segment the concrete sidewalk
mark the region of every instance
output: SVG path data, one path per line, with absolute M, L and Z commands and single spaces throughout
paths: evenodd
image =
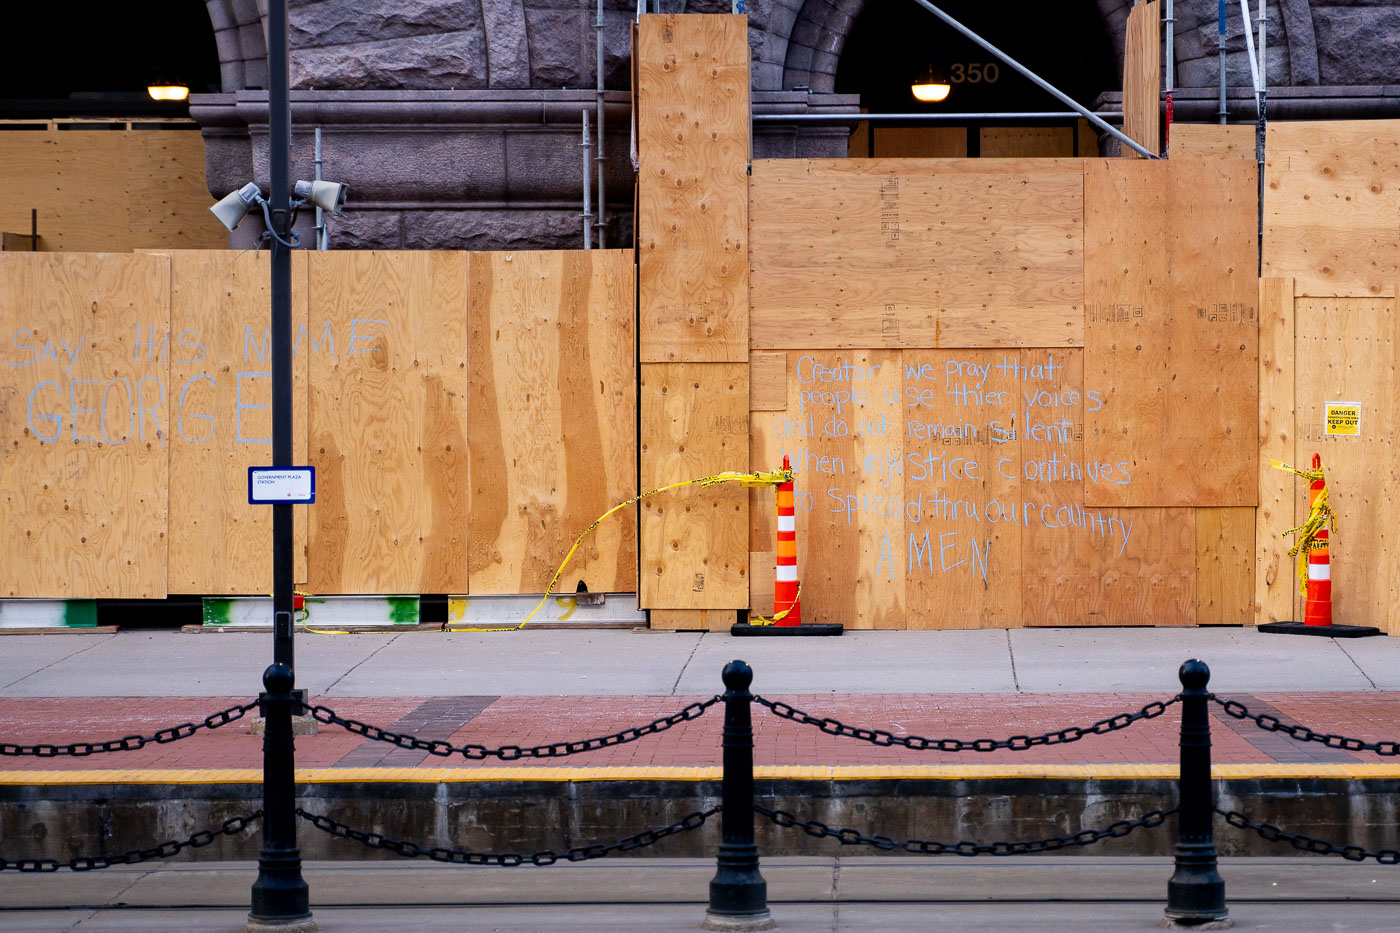
M 941 928 L 982 931 L 1037 930 L 1046 933 L 1102 933 L 1159 929 L 1171 867 L 1170 859 L 1085 857 L 923 858 L 892 856 L 880 858 L 775 858 L 762 861 L 772 914 L 785 933 L 921 932 Z M 662 933 L 698 930 L 715 864 L 711 859 L 618 859 L 536 868 L 467 868 L 412 861 L 308 863 L 305 870 L 314 916 L 324 933 L 367 933 L 390 929 L 519 933 L 558 930 Z M 237 933 L 246 915 L 254 863 L 183 863 L 122 867 L 76 875 L 0 875 L 0 930 L 28 933 L 55 931 Z M 1222 859 L 1220 867 L 1235 928 L 1244 931 L 1393 930 L 1400 901 L 1400 868 L 1301 858 Z
M 735 639 L 727 634 L 600 630 L 528 630 L 501 633 L 297 634 L 297 684 L 322 697 L 477 696 L 701 696 L 723 691 L 719 674 L 726 661 L 741 657 L 755 668 L 754 691 L 769 694 L 978 694 L 1176 693 L 1180 662 L 1196 656 L 1212 667 L 1212 689 L 1222 692 L 1400 691 L 1400 639 L 1386 637 L 1346 640 L 1261 634 L 1251 628 L 1101 628 L 904 632 L 852 631 L 838 638 Z M 134 631 L 116 634 L 0 635 L 0 697 L 177 696 L 248 696 L 260 690 L 260 677 L 271 657 L 270 634 Z

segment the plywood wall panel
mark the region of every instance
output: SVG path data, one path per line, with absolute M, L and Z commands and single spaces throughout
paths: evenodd
M 1400 120 L 1273 123 L 1268 127 L 1264 216 L 1263 276 L 1295 276 L 1299 294 L 1320 296 L 1381 295 L 1400 278 L 1400 190 L 1394 181 L 1400 174 Z
M 896 385 L 903 412 L 904 476 L 892 473 L 899 457 L 885 456 L 886 469 L 903 482 L 903 500 L 914 504 L 907 509 L 904 521 L 908 627 L 919 629 L 959 629 L 1014 626 L 1020 623 L 1021 528 L 1018 507 L 1022 500 L 1022 446 L 1016 427 L 1020 405 L 1019 380 L 1007 374 L 1006 360 L 1019 358 L 1017 351 L 971 350 L 963 351 L 907 351 L 902 355 L 903 386 Z
M 170 592 L 209 595 L 267 595 L 272 589 L 272 509 L 247 503 L 247 467 L 272 464 L 272 344 L 270 332 L 270 269 L 268 253 L 216 251 L 175 251 L 171 253 L 171 310 L 168 348 L 170 420 Z M 314 342 L 307 318 L 307 255 L 299 251 L 292 256 L 293 400 L 293 459 L 298 465 L 308 462 L 306 441 L 309 357 L 330 348 L 319 331 Z M 307 507 L 298 505 L 295 510 L 295 581 L 306 581 Z
M 1199 158 L 1252 158 L 1255 154 L 1256 129 L 1253 125 L 1173 124 L 1170 131 L 1170 155 L 1172 159 Z
M 966 127 L 906 127 L 885 124 L 874 127 L 874 158 L 882 159 L 895 158 L 965 158 L 967 154 L 968 132 Z M 855 158 L 866 158 L 869 154 L 867 150 L 851 153 Z
M 749 372 L 750 386 L 750 411 L 784 411 L 787 406 L 787 356 L 786 352 L 758 351 L 750 354 Z
M 1202 508 L 1195 510 L 1197 611 L 1195 621 L 1199 624 L 1251 625 L 1254 617 L 1255 527 L 1255 510 L 1248 508 Z
M 1128 14 L 1125 32 L 1123 94 L 1122 102 L 1124 114 L 1122 129 L 1124 134 L 1155 154 L 1160 152 L 1161 132 L 1160 100 L 1161 82 L 1161 3 L 1149 1 L 1133 5 Z M 1140 153 L 1125 145 L 1121 155 L 1132 158 L 1141 158 Z
M 737 484 L 728 483 L 709 487 L 689 486 L 651 496 L 642 502 L 640 523 L 639 606 L 645 609 L 738 609 L 748 604 L 748 491 Z M 748 461 L 748 384 L 746 363 L 642 364 L 640 382 L 641 431 L 640 450 L 641 484 L 643 491 L 728 470 L 741 470 Z
M 6 542 L 5 560 L 0 561 L 0 596 L 58 598 L 163 598 L 167 592 L 167 454 L 170 409 L 161 339 L 169 329 L 169 260 L 164 256 L 63 255 L 11 253 L 0 256 L 0 322 L 7 339 L 0 385 L 0 474 L 7 478 L 0 492 L 0 539 Z
M 884 351 L 814 351 L 809 354 L 790 354 L 787 412 L 783 420 L 764 418 L 773 427 L 773 458 L 779 462 L 786 453 L 795 471 L 798 562 L 804 621 L 839 622 L 850 628 L 900 628 L 905 615 L 904 480 L 898 472 L 901 428 L 898 405 L 901 387 L 900 353 Z M 862 374 L 858 382 L 822 382 L 823 374 L 837 371 Z
M 1253 197 L 1252 162 L 1236 160 L 1177 164 L 1104 161 L 1093 165 L 1088 174 L 1086 345 L 1090 405 L 1086 451 L 1090 461 L 1113 465 L 1116 482 L 1092 484 L 1087 490 L 1087 503 L 1096 506 L 1238 506 L 1255 504 L 1257 440 L 1257 323 L 1254 237 L 1248 209 Z
M 1265 278 L 1260 281 L 1259 423 L 1258 506 L 1256 521 L 1256 544 L 1254 614 L 1256 623 L 1295 619 L 1296 585 L 1282 532 L 1296 526 L 1294 477 L 1272 468 L 1271 461 L 1291 462 L 1295 455 L 1296 341 L 1294 280 L 1286 278 Z
M 318 473 L 318 500 L 311 516 L 308 586 L 316 593 L 458 593 L 467 592 L 467 259 L 462 253 L 327 252 L 311 254 L 309 319 L 327 322 L 336 342 L 335 352 L 311 354 L 310 458 Z
M 1030 127 L 996 126 L 980 128 L 980 156 L 991 158 L 1025 158 L 1058 157 L 1070 158 L 1075 156 L 1075 127 Z
M 884 177 L 892 174 L 981 175 L 988 174 L 1011 175 L 1042 174 L 1084 174 L 1086 163 L 1083 159 L 1046 157 L 990 158 L 958 158 L 804 159 L 755 160 L 753 164 L 755 177 L 773 177 L 773 172 L 788 167 L 795 174 L 866 176 L 870 175 Z
M 721 361 L 746 362 L 748 353 L 747 166 L 749 155 L 749 50 L 745 17 L 730 15 L 664 15 L 642 16 L 638 34 L 638 149 L 641 166 L 637 226 L 640 283 L 639 336 L 642 362 Z
M 1071 173 L 1018 177 L 888 172 L 882 176 L 824 171 L 817 162 L 755 162 L 751 187 L 751 339 L 755 349 L 846 348 L 1068 346 L 1083 343 L 1083 240 L 1081 175 Z
M 471 540 L 470 589 L 473 594 L 542 593 L 578 535 L 612 506 L 635 496 L 636 416 L 633 265 L 628 251 L 475 253 L 471 255 L 470 312 Z M 591 592 L 632 591 L 636 581 L 636 510 L 627 509 L 610 518 L 586 537 L 556 588 L 571 593 L 582 580 Z
M 28 233 L 31 209 L 37 210 L 41 249 L 48 251 L 127 251 L 142 247 L 223 248 L 227 232 L 206 211 L 212 199 L 205 184 L 204 143 L 200 133 L 192 131 L 65 131 L 61 132 L 12 132 L 0 134 L 0 230 Z
M 1392 563 L 1397 548 L 1400 511 L 1396 495 L 1400 490 L 1396 464 L 1397 396 L 1395 299 L 1357 298 L 1303 298 L 1296 301 L 1297 353 L 1297 429 L 1293 465 L 1309 466 L 1313 452 L 1320 453 L 1326 471 L 1330 503 L 1337 516 L 1338 531 L 1331 536 L 1333 618 L 1336 623 L 1386 626 L 1391 614 L 1389 575 L 1377 570 Z M 1361 406 L 1360 436 L 1326 435 L 1324 431 L 1325 404 L 1329 401 L 1358 402 Z M 1297 478 L 1293 485 L 1296 522 L 1308 515 L 1307 482 Z

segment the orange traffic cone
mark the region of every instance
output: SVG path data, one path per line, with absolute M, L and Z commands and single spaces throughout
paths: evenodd
M 774 612 L 776 626 L 796 626 L 801 624 L 800 588 L 796 564 L 795 502 L 794 482 L 788 481 L 778 485 L 776 495 L 777 527 Z M 783 466 L 784 471 L 791 470 L 789 458 L 784 455 Z M 785 610 L 787 615 L 778 618 Z
M 1331 626 L 1332 619 L 1329 532 L 1325 525 L 1316 535 L 1308 554 L 1306 591 L 1304 613 L 1304 624 L 1310 626 Z M 1309 504 L 1310 511 L 1316 507 L 1318 501 L 1325 493 L 1325 479 L 1319 478 L 1310 483 Z M 1314 453 L 1311 467 L 1318 471 L 1321 466 L 1320 454 Z

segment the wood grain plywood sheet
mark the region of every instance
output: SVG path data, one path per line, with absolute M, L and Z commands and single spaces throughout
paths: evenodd
M 1254 619 L 1255 510 L 1248 508 L 1202 508 L 1195 511 L 1197 608 L 1195 621 L 1199 624 L 1249 625 Z
M 1072 157 L 1076 156 L 1075 148 L 1076 132 L 1074 127 L 1023 127 L 997 126 L 980 128 L 979 151 L 982 157 L 995 158 L 1009 158 Z
M 8 253 L 0 257 L 0 324 L 7 338 L 0 381 L 0 474 L 7 478 L 0 495 L 0 539 L 7 543 L 0 569 L 0 595 L 9 598 L 163 598 L 167 593 L 167 495 L 170 410 L 164 339 L 169 327 L 169 260 L 161 255 L 39 254 Z
M 828 174 L 886 177 L 890 174 L 980 175 L 987 174 L 1015 175 L 1038 174 L 1083 174 L 1087 163 L 1083 158 L 1024 157 L 1020 158 L 891 158 L 875 160 L 869 159 L 797 159 L 755 160 L 753 167 L 755 176 L 770 177 L 772 172 L 788 167 L 796 174 Z
M 1161 4 L 1150 1 L 1133 5 L 1128 14 L 1125 32 L 1123 92 L 1123 133 L 1154 154 L 1160 152 L 1161 129 L 1160 104 L 1161 78 Z M 1122 152 L 1124 157 L 1143 158 L 1134 150 L 1124 145 Z
M 1083 179 L 1076 173 L 1017 176 L 885 172 L 879 175 L 824 171 L 816 162 L 755 162 L 750 188 L 751 336 L 755 349 L 1071 346 L 1083 340 Z
M 170 556 L 169 587 L 172 592 L 211 595 L 265 595 L 272 590 L 272 509 L 247 503 L 247 467 L 271 464 L 272 413 L 269 254 L 223 251 L 175 251 L 171 253 L 171 316 L 168 342 L 170 421 Z M 314 342 L 307 322 L 307 258 L 305 252 L 292 253 L 293 402 L 293 461 L 306 464 L 308 361 L 312 353 L 329 349 L 321 333 Z M 295 581 L 306 581 L 307 506 L 294 506 Z
M 1256 127 L 1249 125 L 1187 124 L 1173 124 L 1170 133 L 1170 155 L 1172 159 L 1191 158 L 1253 158 L 1255 154 Z
M 227 232 L 207 211 L 211 198 L 206 180 L 205 143 L 201 133 L 191 131 L 133 132 L 120 134 L 126 137 L 126 190 L 129 206 L 130 248 L 223 249 L 227 246 Z
M 1271 124 L 1267 131 L 1267 157 L 1265 166 L 1263 276 L 1294 276 L 1299 294 L 1316 296 L 1381 295 L 1400 278 L 1400 187 L 1394 180 L 1400 176 L 1400 121 L 1339 121 Z
M 737 609 L 748 605 L 748 491 L 737 484 L 727 483 L 708 487 L 689 486 L 648 497 L 641 503 L 638 605 L 645 609 Z M 749 461 L 747 363 L 642 364 L 640 384 L 641 427 L 640 458 L 642 491 L 742 467 Z
M 127 147 L 124 132 L 77 131 L 73 132 L 15 132 L 0 134 L 0 230 L 29 231 L 32 208 L 37 210 L 41 244 L 46 251 L 125 251 L 131 248 L 127 185 Z
M 967 129 L 963 127 L 908 127 L 881 125 L 874 129 L 874 158 L 965 158 L 967 154 Z M 862 158 L 868 157 L 866 150 L 852 155 Z
M 1112 465 L 1114 482 L 1096 482 L 1086 488 L 1087 504 L 1095 506 L 1253 506 L 1257 492 L 1257 323 L 1252 222 L 1252 163 L 1241 160 L 1172 164 L 1109 161 L 1093 163 L 1086 177 L 1088 216 L 1086 224 L 1086 390 L 1089 400 L 1086 451 L 1089 461 Z
M 1294 571 L 1281 533 L 1300 524 L 1295 513 L 1294 477 L 1272 468 L 1270 461 L 1291 462 L 1295 455 L 1296 342 L 1294 280 L 1287 278 L 1266 278 L 1260 280 L 1259 427 L 1258 506 L 1256 520 L 1256 546 L 1254 614 L 1256 623 L 1296 619 Z
M 783 414 L 755 418 L 767 429 L 770 458 L 778 465 L 786 454 L 795 470 L 797 552 L 804 622 L 839 622 L 850 628 L 903 628 L 905 611 L 905 500 L 901 461 L 899 400 L 902 382 L 899 351 L 814 351 L 789 355 L 788 406 Z
M 1022 401 L 1018 351 L 983 350 L 951 351 L 904 351 L 900 405 L 902 409 L 903 461 L 903 499 L 910 504 L 905 515 L 908 627 L 915 629 L 963 629 L 1018 626 L 1021 622 L 1020 587 L 1021 561 L 1022 445 L 1017 428 Z M 899 457 L 886 454 L 886 469 L 899 465 Z
M 1389 574 L 1380 571 L 1395 559 L 1400 511 L 1395 494 L 1400 491 L 1395 462 L 1397 421 L 1396 328 L 1395 299 L 1302 298 L 1296 301 L 1297 351 L 1297 431 L 1293 466 L 1309 466 L 1313 452 L 1320 453 L 1327 477 L 1330 504 L 1336 513 L 1338 530 L 1330 537 L 1333 618 L 1335 623 L 1388 626 L 1393 623 Z M 1354 402 L 1362 407 L 1358 437 L 1325 433 L 1325 407 L 1328 402 Z M 1307 513 L 1307 481 L 1294 478 L 1295 514 L 1299 523 Z
M 750 611 L 769 617 L 773 613 L 776 555 L 776 491 L 771 488 L 751 488 L 749 492 Z M 783 408 L 751 411 L 749 425 L 749 470 L 754 471 L 772 471 L 781 468 L 783 439 L 778 436 L 782 425 L 787 423 L 787 383 L 786 354 L 782 354 L 784 361 L 782 380 Z
M 470 256 L 470 512 L 472 519 L 470 582 L 472 594 L 543 593 L 578 535 L 609 508 L 636 495 L 636 412 L 633 267 L 629 251 L 478 252 Z M 636 582 L 636 510 L 628 508 L 609 518 L 586 537 L 555 588 L 572 593 L 581 580 L 591 592 L 632 591 Z
M 787 406 L 787 354 L 783 352 L 759 351 L 750 354 L 749 375 L 750 411 L 784 411 Z
M 637 233 L 639 241 L 639 341 L 642 362 L 746 361 L 748 352 L 747 167 L 749 156 L 749 50 L 745 17 L 730 15 L 666 15 L 642 16 L 638 34 L 638 147 L 640 163 Z
M 318 470 L 318 500 L 311 514 L 308 588 L 317 593 L 467 593 L 467 257 L 459 252 L 316 252 L 310 255 L 310 321 L 325 322 L 335 340 L 334 351 L 312 353 L 310 365 L 310 461 Z

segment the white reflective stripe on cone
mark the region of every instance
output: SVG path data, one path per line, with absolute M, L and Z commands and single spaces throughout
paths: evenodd
M 795 582 L 798 580 L 796 567 L 791 565 L 778 565 L 775 567 L 776 575 L 776 581 L 783 582 Z
M 780 532 L 795 532 L 795 515 L 777 515 L 777 530 Z
M 1324 563 L 1316 564 L 1314 563 L 1308 563 L 1308 580 L 1330 580 L 1330 563 Z

